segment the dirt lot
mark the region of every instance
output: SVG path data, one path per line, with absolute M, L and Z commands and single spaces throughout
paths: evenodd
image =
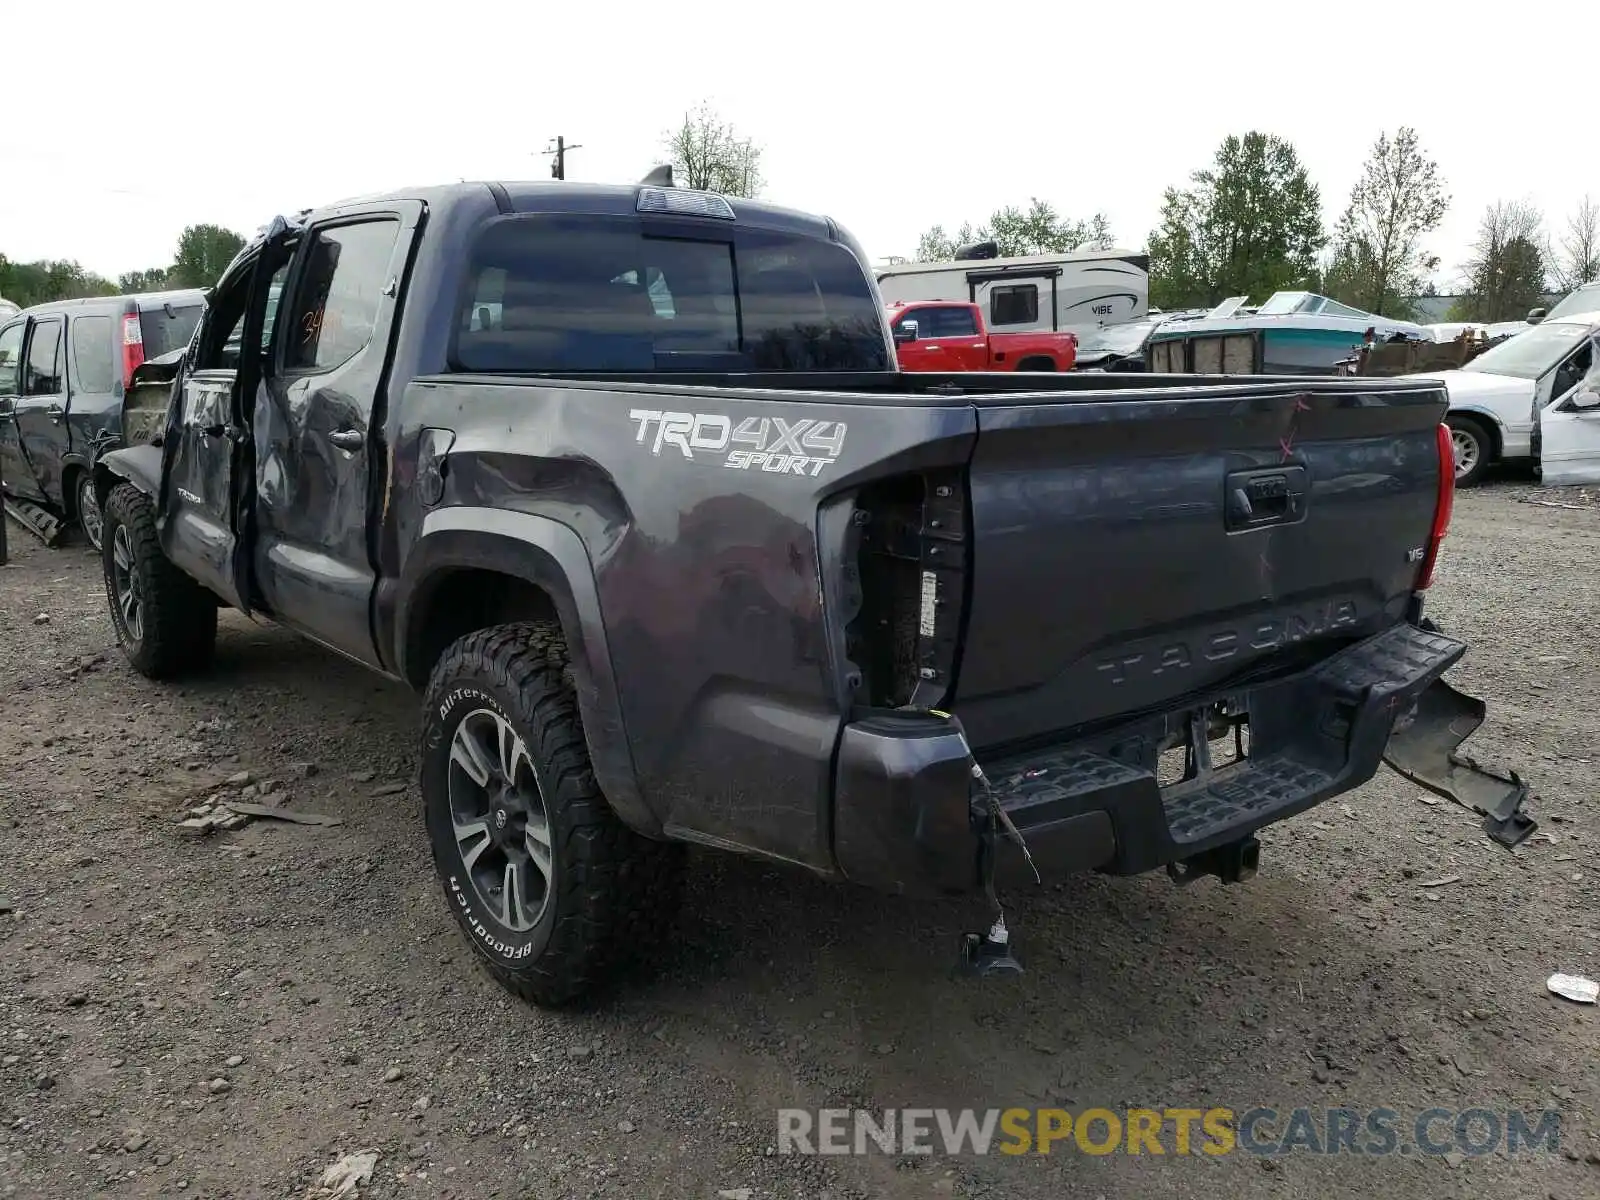
M 1268 831 L 1261 876 L 1248 886 L 1174 888 L 1165 877 L 1074 879 L 1011 906 L 1031 973 L 1011 985 L 984 987 L 948 979 L 957 934 L 980 916 L 972 906 L 897 903 L 709 853 L 694 859 L 692 888 L 667 965 L 586 1014 L 550 1016 L 511 1002 L 473 966 L 439 895 L 418 820 L 413 697 L 285 634 L 225 616 L 216 672 L 202 681 L 164 688 L 135 677 L 114 648 L 97 562 L 83 548 L 45 551 L 13 526 L 13 564 L 0 570 L 0 889 L 0 1158 L 4 1196 L 301 1197 L 340 1154 L 376 1150 L 373 1197 L 804 1197 L 1517 1197 L 1600 1196 L 1600 1011 L 1550 998 L 1544 980 L 1554 970 L 1600 976 L 1597 767 L 1600 750 L 1600 511 L 1532 505 L 1532 489 L 1502 486 L 1462 496 L 1431 614 L 1473 643 L 1454 679 L 1493 706 L 1474 750 L 1533 779 L 1543 835 L 1513 854 L 1486 841 L 1472 816 L 1385 775 L 1364 789 Z M 778 1106 L 920 1106 L 1387 1107 L 1407 1116 L 1429 1108 L 1560 1109 L 1562 1151 L 1481 1157 L 1090 1156 L 1060 1145 L 1050 1156 L 812 1158 L 774 1155 Z M 343 818 L 336 828 L 265 822 L 200 840 L 179 832 L 179 813 L 237 771 L 277 783 L 296 807 Z

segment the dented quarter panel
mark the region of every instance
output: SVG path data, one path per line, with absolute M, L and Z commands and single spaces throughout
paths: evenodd
M 577 534 L 593 574 L 598 610 L 578 634 L 589 646 L 588 660 L 610 657 L 615 700 L 641 797 L 668 832 L 830 870 L 829 806 L 832 755 L 844 714 L 835 683 L 837 654 L 821 611 L 817 510 L 827 497 L 919 461 L 963 462 L 970 452 L 975 421 L 971 406 L 956 402 L 901 407 L 847 395 L 808 395 L 805 402 L 757 391 L 587 387 L 444 378 L 416 382 L 407 389 L 395 461 L 412 463 L 424 429 L 442 427 L 455 431 L 441 514 L 458 505 L 542 517 Z M 806 475 L 738 467 L 737 446 L 711 449 L 725 420 L 729 432 L 750 420 L 768 422 L 768 441 L 782 438 L 776 423 L 843 434 L 840 454 Z M 428 516 L 402 488 L 393 507 L 402 576 Z M 661 425 L 677 413 L 700 417 L 698 445 L 661 439 Z

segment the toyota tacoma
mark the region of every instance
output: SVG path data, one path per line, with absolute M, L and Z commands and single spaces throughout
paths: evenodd
M 144 367 L 126 399 L 129 446 L 97 461 L 105 581 L 116 635 L 131 664 L 153 679 L 201 669 L 211 660 L 221 606 L 287 627 L 421 694 L 421 807 L 446 902 L 491 973 L 535 1004 L 582 997 L 629 951 L 661 938 L 689 843 L 752 855 L 899 894 L 988 893 L 1077 870 L 1246 878 L 1255 869 L 1257 830 L 1368 781 L 1382 761 L 1481 810 L 1500 837 L 1519 837 L 1524 787 L 1454 753 L 1485 712 L 1440 679 L 1466 650 L 1421 615 L 1451 513 L 1452 454 L 1442 388 L 1427 381 L 898 372 L 882 303 L 858 245 L 834 220 L 675 187 L 659 175 L 641 186 L 461 183 L 276 217 L 230 264 L 186 350 Z M 1006 958 L 999 920 L 974 953 Z

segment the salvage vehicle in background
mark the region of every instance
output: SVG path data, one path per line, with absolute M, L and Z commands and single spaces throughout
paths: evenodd
M 1086 250 L 1000 258 L 997 243 L 988 240 L 959 248 L 952 262 L 914 262 L 887 264 L 877 268 L 878 288 L 888 305 L 935 300 L 965 301 L 981 305 L 989 328 L 998 332 L 1073 332 L 1081 335 L 1101 326 L 1141 319 L 1148 310 L 1148 255 L 1125 250 Z
M 998 333 L 987 329 L 979 305 L 965 302 L 937 301 L 891 307 L 888 314 L 899 366 L 902 371 L 1065 371 L 1073 369 L 1078 343 L 1072 333 L 1042 332 Z
M 1482 352 L 1456 370 L 1425 372 L 1412 377 L 1442 381 L 1449 395 L 1448 423 L 1452 431 L 1457 487 L 1473 486 L 1496 463 L 1532 463 L 1544 484 L 1600 482 L 1600 461 L 1590 444 L 1595 418 L 1574 403 L 1575 394 L 1596 363 L 1600 330 L 1600 311 L 1549 318 Z
M 1574 314 L 1600 311 L 1600 280 L 1581 285 L 1570 292 L 1560 301 L 1548 310 L 1542 307 L 1531 308 L 1526 323 L 1533 324 L 1562 319 L 1568 319 Z
M 100 517 L 90 469 L 97 455 L 120 444 L 120 417 L 124 394 L 135 370 L 146 360 L 184 346 L 197 324 L 206 301 L 203 289 L 60 301 L 35 306 L 0 320 L 0 472 L 18 515 L 51 543 L 63 522 L 77 522 L 93 547 L 100 547 Z
M 1173 322 L 1184 322 L 1202 317 L 1205 310 L 1191 310 L 1175 313 L 1154 312 L 1142 319 L 1117 325 L 1109 325 L 1090 332 L 1080 339 L 1075 367 L 1078 371 L 1141 372 L 1147 369 L 1145 349 L 1151 335 L 1156 329 Z
M 1507 841 L 1526 835 L 1525 788 L 1454 755 L 1485 710 L 1440 679 L 1467 649 L 1421 616 L 1451 515 L 1452 479 L 1443 390 L 1429 382 L 999 373 L 898 373 L 882 303 L 856 242 L 831 219 L 675 187 L 493 183 L 410 191 L 276 218 L 233 262 L 171 380 L 149 441 L 101 457 L 94 478 L 105 509 L 104 580 L 117 639 L 135 669 L 157 679 L 200 669 L 213 657 L 219 605 L 281 624 L 421 693 L 420 793 L 443 896 L 478 957 L 502 983 L 541 1005 L 585 996 L 620 958 L 663 939 L 688 842 L 738 852 L 900 894 L 977 893 L 1078 870 L 1248 879 L 1257 866 L 1257 830 L 1366 782 L 1384 759 L 1418 783 L 1474 804 Z M 963 947 L 976 970 L 1012 965 L 1003 915 Z M 162 394 L 154 381 L 133 390 L 136 405 Z

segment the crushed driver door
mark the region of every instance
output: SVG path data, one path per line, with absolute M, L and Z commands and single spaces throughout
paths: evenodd
M 231 605 L 246 613 L 252 610 L 248 555 L 244 542 L 254 496 L 251 418 L 262 373 L 270 280 L 292 254 L 299 226 L 277 217 L 260 243 L 232 265 L 209 299 L 208 310 L 193 339 L 165 434 L 162 545 L 169 559 Z
M 1596 354 L 1596 363 L 1585 378 L 1569 391 L 1546 405 L 1538 415 L 1536 426 L 1536 450 L 1541 482 L 1547 486 L 1558 486 L 1600 483 L 1600 354 Z

